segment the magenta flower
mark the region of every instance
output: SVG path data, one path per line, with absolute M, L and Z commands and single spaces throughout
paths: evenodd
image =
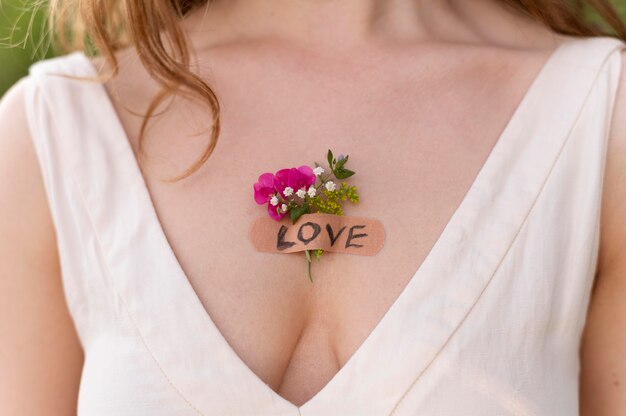
M 294 192 L 303 187 L 307 189 L 316 182 L 316 176 L 311 167 L 304 165 L 297 168 L 293 168 L 281 169 L 274 174 L 270 173 L 264 173 L 259 176 L 257 182 L 253 185 L 254 193 L 254 198 L 257 204 L 267 204 L 269 215 L 275 220 L 280 221 L 289 210 L 285 211 L 281 211 L 281 206 L 289 197 L 283 193 L 286 187 L 291 187 Z M 278 199 L 278 204 L 272 205 L 271 201 L 274 196 Z
M 308 188 L 316 182 L 316 176 L 314 173 L 312 168 L 306 165 L 303 165 L 297 168 L 292 168 L 282 169 L 276 172 L 274 176 L 274 188 L 284 197 L 284 189 L 287 187 L 291 187 L 294 191 L 294 192 L 303 187 Z
M 283 212 L 280 209 L 281 204 L 280 203 L 276 206 L 274 206 L 269 203 L 268 204 L 268 212 L 269 214 L 274 220 L 279 221 L 285 216 L 288 211 Z
M 263 204 L 269 202 L 271 196 L 277 192 L 274 188 L 274 175 L 271 173 L 264 173 L 259 176 L 258 181 L 253 185 L 254 193 L 254 198 L 257 204 Z
M 271 217 L 277 221 L 281 220 L 285 216 L 286 212 L 282 212 L 280 209 L 281 204 L 273 205 L 270 202 L 272 197 L 277 194 L 277 190 L 274 187 L 274 175 L 271 173 L 264 173 L 258 177 L 258 181 L 253 185 L 254 193 L 254 198 L 257 204 L 261 205 L 267 203 L 268 213 Z

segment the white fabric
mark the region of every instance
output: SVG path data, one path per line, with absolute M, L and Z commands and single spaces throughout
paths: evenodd
M 572 38 L 553 53 L 526 94 L 457 210 L 421 267 L 374 331 L 328 385 L 300 409 L 276 394 L 236 356 L 205 311 L 167 243 L 133 153 L 105 89 L 99 84 L 68 79 L 52 74 L 96 75 L 92 64 L 80 51 L 32 64 L 28 78 L 27 114 L 57 233 L 66 296 L 86 357 L 79 394 L 79 415 L 270 415 L 291 416 L 374 415 L 422 416 L 473 415 L 578 415 L 579 346 L 597 260 L 601 193 L 609 127 L 620 73 L 622 41 L 610 37 Z

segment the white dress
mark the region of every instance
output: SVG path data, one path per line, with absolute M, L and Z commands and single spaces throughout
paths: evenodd
M 79 416 L 267 415 L 286 416 L 380 415 L 415 416 L 578 415 L 579 346 L 597 261 L 601 194 L 609 129 L 620 75 L 622 41 L 612 38 L 572 38 L 559 47 L 541 69 L 472 184 L 421 267 L 375 329 L 334 378 L 312 399 L 299 408 L 281 397 L 252 372 L 230 347 L 199 301 L 167 241 L 125 133 L 103 86 L 61 77 L 52 74 L 97 75 L 92 63 L 80 51 L 32 64 L 27 81 L 27 115 L 57 233 L 66 299 L 86 356 L 79 395 Z

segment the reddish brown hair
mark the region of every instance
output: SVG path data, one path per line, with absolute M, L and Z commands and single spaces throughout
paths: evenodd
M 148 121 L 163 100 L 172 95 L 179 92 L 191 97 L 199 98 L 210 106 L 213 116 L 209 144 L 199 159 L 174 180 L 178 180 L 188 176 L 198 169 L 210 156 L 218 140 L 220 129 L 220 103 L 212 88 L 190 69 L 190 52 L 179 22 L 191 9 L 207 4 L 209 0 L 50 0 L 48 23 L 53 34 L 53 44 L 63 51 L 77 50 L 94 51 L 104 56 L 112 70 L 105 78 L 117 75 L 117 61 L 114 53 L 117 49 L 128 46 L 134 46 L 145 68 L 164 87 L 150 104 L 144 117 L 139 134 L 139 155 Z M 496 0 L 513 9 L 541 22 L 557 33 L 576 36 L 615 36 L 626 40 L 626 25 L 609 0 Z

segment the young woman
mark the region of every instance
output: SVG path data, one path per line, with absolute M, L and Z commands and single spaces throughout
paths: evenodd
M 80 48 L 35 64 L 1 101 L 0 180 L 0 414 L 5 415 L 434 415 L 621 415 L 626 413 L 626 107 L 624 48 L 625 27 L 607 1 L 571 2 L 562 1 L 428 0 L 119 1 L 68 0 L 53 3 L 55 29 L 78 42 L 87 32 L 102 56 L 90 58 Z M 262 172 L 325 161 L 327 149 L 350 155 L 351 183 L 359 188 L 360 202 L 346 206 L 345 215 L 378 219 L 384 226 L 384 247 L 372 257 L 329 252 L 313 264 L 315 282 L 308 281 L 302 255 L 260 252 L 247 238 L 251 222 L 266 213 L 252 198 L 252 186 Z M 618 35 L 597 31 L 580 14 L 592 5 Z M 104 83 L 80 80 L 105 75 Z

